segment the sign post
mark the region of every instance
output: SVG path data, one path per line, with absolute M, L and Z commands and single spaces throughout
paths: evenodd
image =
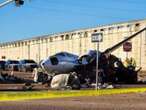
M 97 50 L 96 63 L 96 84 L 95 89 L 97 90 L 98 89 L 98 85 L 99 81 L 97 80 L 99 79 L 98 76 L 99 78 L 98 71 L 98 64 L 99 60 L 98 62 L 99 58 L 98 60 L 99 56 L 99 42 L 102 42 L 103 40 L 103 34 L 101 33 L 93 33 L 91 37 L 92 37 L 92 42 L 97 42 Z

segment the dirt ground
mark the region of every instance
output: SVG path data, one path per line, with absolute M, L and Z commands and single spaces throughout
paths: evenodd
M 21 101 L 9 102 L 0 102 L 0 110 L 146 110 L 146 93 L 137 93 L 135 94 L 129 94 L 111 95 L 104 96 L 88 97 L 83 97 L 65 98 L 54 99 L 36 100 Z

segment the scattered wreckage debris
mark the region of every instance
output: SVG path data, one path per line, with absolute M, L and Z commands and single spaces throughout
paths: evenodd
M 46 72 L 41 68 L 35 69 L 35 74 L 34 81 L 37 82 L 42 82 L 42 84 L 46 84 L 47 83 L 49 87 L 50 87 L 53 89 L 74 89 L 87 88 L 91 88 L 93 87 L 92 84 L 95 83 L 96 71 L 95 72 L 96 59 L 97 58 L 92 56 L 96 56 L 96 51 L 92 51 L 93 54 L 89 56 L 85 55 L 88 60 L 88 63 L 83 65 L 79 65 L 75 66 L 74 72 L 66 73 L 61 73 L 63 74 L 56 73 L 52 74 L 52 73 L 49 74 Z M 99 60 L 102 63 L 99 63 L 99 79 L 98 79 L 100 83 L 98 84 L 99 88 L 113 88 L 115 87 L 111 84 L 120 84 L 118 83 L 127 84 L 134 84 L 138 83 L 137 80 L 137 74 L 140 70 L 142 68 L 140 68 L 137 70 L 134 69 L 136 68 L 132 65 L 131 64 L 126 67 L 124 65 L 120 59 L 115 56 L 110 54 L 108 57 L 108 60 L 101 52 Z M 83 57 L 78 61 L 82 62 L 83 58 Z
M 50 86 L 52 89 L 74 89 L 72 90 L 76 89 L 80 89 L 81 87 L 80 81 L 79 80 L 76 74 L 77 73 L 73 73 L 71 74 L 63 74 L 55 75 L 52 79 Z
M 33 86 L 30 84 L 34 82 L 32 80 L 20 78 L 16 76 L 8 74 L 9 73 L 2 73 L 1 71 L 0 76 L 0 84 L 12 84 L 17 85 L 15 86 L 12 87 L 14 88 L 8 87 L 7 89 L 5 88 L 4 90 L 18 90 L 16 89 L 20 90 L 20 88 L 23 90 L 32 90 L 32 89 Z M 20 85 L 22 86 L 16 86 L 19 85 Z
M 27 90 L 25 91 L 32 90 L 48 90 L 48 87 L 44 86 L 41 85 L 43 84 L 38 83 L 34 83 L 34 81 L 30 79 L 26 78 L 25 79 L 25 74 L 23 71 L 23 73 L 21 72 L 17 73 L 17 74 L 16 76 L 14 71 L 14 75 L 9 74 L 5 72 L 1 73 L 3 72 L 0 72 L 0 91 L 23 91 Z M 21 76 L 21 77 L 23 76 L 24 78 L 20 78 L 18 74 L 22 75 Z
M 3 83 L 22 83 L 22 80 L 21 79 L 16 77 L 17 76 L 8 75 L 10 74 L 5 74 L 1 73 L 0 76 L 0 82 Z

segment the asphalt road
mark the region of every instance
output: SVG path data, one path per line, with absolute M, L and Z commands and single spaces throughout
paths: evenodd
M 0 110 L 146 110 L 146 93 L 137 93 L 135 94 L 130 94 L 112 95 L 101 96 L 91 97 L 83 97 L 65 98 L 54 99 L 36 100 L 18 101 L 10 102 L 0 102 Z

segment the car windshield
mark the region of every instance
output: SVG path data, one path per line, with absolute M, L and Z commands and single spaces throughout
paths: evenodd
M 19 61 L 9 61 L 11 65 L 12 64 L 19 64 Z
M 35 61 L 31 60 L 24 60 L 25 63 L 35 63 Z

